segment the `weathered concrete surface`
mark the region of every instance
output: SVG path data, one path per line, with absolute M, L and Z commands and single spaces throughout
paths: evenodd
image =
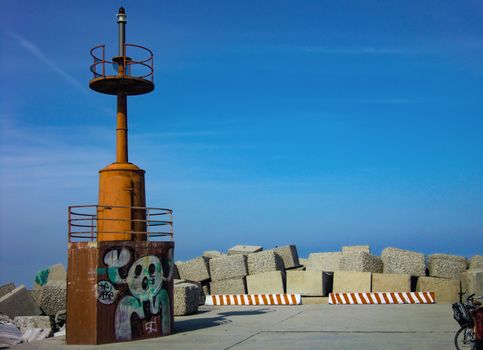
M 344 271 L 369 272 L 382 273 L 383 269 L 383 264 L 381 258 L 364 251 L 356 251 L 349 251 L 343 252 L 340 262 L 340 269 Z
M 244 254 L 244 255 L 252 253 L 259 252 L 263 250 L 263 247 L 259 246 L 245 245 L 236 245 L 228 250 L 227 254 L 229 255 Z
M 8 316 L 12 319 L 17 316 L 32 316 L 41 315 L 41 311 L 39 307 L 33 299 L 29 292 L 28 292 L 23 284 L 9 293 L 0 298 L 0 312 Z
M 460 280 L 454 280 L 442 278 L 428 277 L 422 276 L 418 278 L 416 290 L 419 291 L 431 291 L 435 293 L 435 297 L 436 303 L 453 303 L 459 301 L 460 284 Z
M 302 304 L 305 305 L 323 304 L 327 305 L 328 303 L 328 297 L 315 297 L 303 296 L 301 297 L 302 301 Z
M 8 283 L 1 286 L 0 287 L 0 298 L 5 295 L 9 293 L 15 289 L 16 288 L 14 283 Z
M 211 250 L 209 251 L 205 251 L 203 252 L 203 256 L 209 259 L 225 256 L 226 254 L 223 253 L 219 251 L 215 250 Z
M 342 257 L 342 252 L 324 252 L 320 253 L 310 253 L 306 267 L 306 271 L 323 271 L 332 272 L 340 270 L 340 261 Z
M 247 255 L 248 274 L 251 275 L 272 271 L 284 271 L 284 264 L 282 259 L 279 254 L 272 250 L 267 250 Z
M 174 315 L 176 316 L 187 315 L 192 314 L 197 312 L 199 304 L 200 296 L 200 288 L 197 284 L 190 283 L 183 281 L 174 283 Z
M 425 256 L 421 253 L 389 247 L 383 250 L 381 254 L 381 258 L 383 262 L 383 273 L 391 273 L 408 274 L 412 276 L 425 276 L 426 272 Z
M 411 276 L 406 274 L 392 274 L 372 273 L 372 292 L 411 292 Z
M 296 271 L 292 270 L 286 272 L 287 276 L 287 293 L 300 294 L 303 296 L 323 296 L 323 284 L 322 271 Z
M 65 267 L 59 263 L 39 271 L 36 274 L 34 282 L 34 289 L 36 289 L 46 285 L 63 286 L 65 289 L 66 281 L 66 272 Z
M 371 272 L 362 272 L 340 271 L 334 272 L 333 292 L 337 293 L 340 292 L 371 292 Z
M 468 268 L 471 269 L 483 269 L 483 255 L 476 255 L 472 257 L 469 260 Z
M 240 254 L 235 254 L 237 255 L 226 256 L 210 259 L 210 268 L 211 278 L 212 282 L 222 281 L 228 279 L 239 279 L 244 277 L 248 274 L 247 263 L 247 256 Z
M 13 319 L 13 322 L 20 330 L 23 334 L 27 329 L 39 328 L 48 329 L 52 329 L 50 318 L 49 316 L 18 316 Z
M 182 262 L 176 263 L 180 279 L 182 279 L 199 282 L 205 281 L 210 279 L 210 273 L 208 265 L 208 259 L 204 257 L 198 257 L 186 262 Z
M 273 307 L 262 306 L 258 307 L 249 306 L 201 307 L 199 314 L 175 318 L 175 334 L 170 336 L 130 342 L 95 346 L 66 346 L 63 337 L 46 339 L 32 344 L 21 344 L 13 349 L 66 350 L 108 349 L 157 350 L 161 349 L 180 350 L 190 349 L 205 350 L 231 349 L 236 350 L 260 349 L 297 350 L 313 349 L 334 350 L 360 349 L 395 350 L 454 350 L 453 337 L 459 325 L 453 320 L 451 308 L 447 305 L 308 305 Z
M 285 246 L 277 247 L 273 249 L 272 250 L 276 253 L 282 258 L 285 270 L 286 269 L 290 269 L 295 268 L 300 266 L 297 249 L 295 245 L 289 245 Z
M 435 277 L 439 277 L 451 279 L 460 279 L 462 274 L 466 269 L 467 265 L 467 261 L 465 257 L 461 256 L 450 255 L 444 254 L 433 254 L 428 257 L 428 264 L 429 276 Z
M 61 286 L 61 285 L 57 286 L 54 284 L 46 284 L 40 288 L 40 294 L 39 305 L 41 309 L 46 315 L 50 316 L 54 316 L 60 311 L 66 309 L 66 289 L 65 285 Z
M 281 271 L 271 271 L 267 272 L 254 275 L 250 275 L 246 277 L 247 289 L 248 294 L 261 294 L 265 293 L 274 294 L 283 294 L 285 289 L 284 286 L 284 276 Z
M 343 246 L 342 249 L 342 253 L 362 252 L 370 253 L 370 249 L 369 245 L 357 245 L 353 246 Z
M 215 281 L 210 283 L 210 291 L 212 295 L 223 294 L 246 294 L 246 282 L 245 277 L 241 278 L 230 279 L 219 281 Z
M 475 294 L 479 296 L 483 296 L 483 268 L 481 269 L 473 269 L 465 271 L 462 275 L 461 280 L 462 292 L 466 292 L 465 296 L 468 296 L 472 294 Z

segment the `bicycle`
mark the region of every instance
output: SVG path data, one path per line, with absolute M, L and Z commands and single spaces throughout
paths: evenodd
M 476 316 L 476 312 L 482 304 L 476 300 L 482 297 L 475 297 L 475 293 L 466 298 L 466 303 L 461 302 L 461 294 L 460 297 L 460 302 L 452 304 L 453 316 L 459 324 L 461 328 L 456 333 L 454 339 L 455 346 L 457 350 L 481 350 L 481 342 L 475 337 L 475 323 L 474 316 Z

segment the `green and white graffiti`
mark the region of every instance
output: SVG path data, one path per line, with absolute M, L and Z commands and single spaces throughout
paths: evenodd
M 150 319 L 155 315 L 161 314 L 161 334 L 169 334 L 170 326 L 170 304 L 169 293 L 162 287 L 164 281 L 168 282 L 172 279 L 173 269 L 173 253 L 171 248 L 165 261 L 168 267 L 166 276 L 164 276 L 162 263 L 159 257 L 155 255 L 146 255 L 133 262 L 129 267 L 127 275 L 123 278 L 120 273 L 120 269 L 128 266 L 131 260 L 131 252 L 126 248 L 109 250 L 104 257 L 104 262 L 107 267 L 108 280 L 98 281 L 97 298 L 103 304 L 114 304 L 119 293 L 115 286 L 126 284 L 131 295 L 124 295 L 117 304 L 115 315 L 115 331 L 117 340 L 132 340 L 132 333 L 131 316 L 135 313 L 140 320 Z M 158 332 L 157 328 L 152 324 L 156 323 L 151 320 L 146 328 L 146 332 Z

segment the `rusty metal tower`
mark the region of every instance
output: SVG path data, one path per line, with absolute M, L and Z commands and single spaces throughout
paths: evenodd
M 128 161 L 127 97 L 149 93 L 154 90 L 153 71 L 153 52 L 143 46 L 125 43 L 127 16 L 122 6 L 117 14 L 118 32 L 118 53 L 110 60 L 106 59 L 105 45 L 99 45 L 89 51 L 94 61 L 90 68 L 93 76 L 89 83 L 90 88 L 97 92 L 117 96 L 116 161 L 99 171 L 99 191 L 98 204 L 70 206 L 68 211 L 69 245 L 68 249 L 67 310 L 69 321 L 67 328 L 66 340 L 67 344 L 97 344 L 131 340 L 168 335 L 173 332 L 173 257 L 174 247 L 171 209 L 146 207 L 144 170 Z
M 117 96 L 116 158 L 116 162 L 109 165 L 100 171 L 99 184 L 99 197 L 98 202 L 101 207 L 98 214 L 101 219 L 104 217 L 145 220 L 144 210 L 130 209 L 125 207 L 146 207 L 144 171 L 135 165 L 128 162 L 128 133 L 127 110 L 127 96 L 145 94 L 154 90 L 153 75 L 153 53 L 148 49 L 139 45 L 125 44 L 127 16 L 122 6 L 117 14 L 118 32 L 118 55 L 112 58 L 112 61 L 105 61 L 105 45 L 99 45 L 91 50 L 91 56 L 95 59 L 91 69 L 94 75 L 89 84 L 90 88 L 99 93 Z M 145 240 L 145 236 L 137 233 L 146 231 L 145 222 L 128 220 L 120 221 L 108 221 L 100 220 L 98 228 L 98 240 L 104 241 L 119 240 Z M 128 49 L 142 56 L 140 60 L 136 60 L 127 55 Z M 106 73 L 113 65 L 116 74 L 110 75 Z M 119 232 L 126 232 L 120 235 Z

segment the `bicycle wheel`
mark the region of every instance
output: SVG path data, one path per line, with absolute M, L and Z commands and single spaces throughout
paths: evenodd
M 455 346 L 457 350 L 472 350 L 473 332 L 472 328 L 467 327 L 463 327 L 459 329 L 455 335 L 454 340 Z

